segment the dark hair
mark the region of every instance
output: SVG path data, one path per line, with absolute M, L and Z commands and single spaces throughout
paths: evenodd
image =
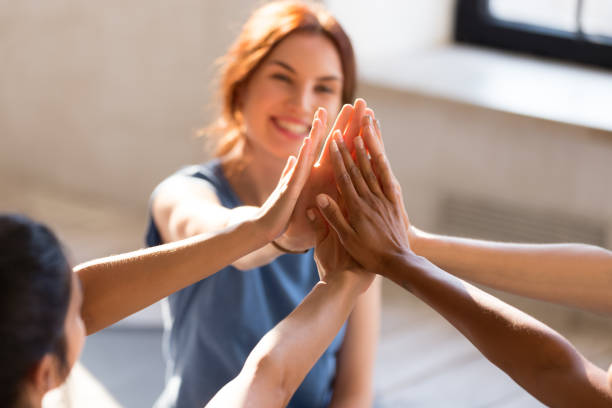
M 50 353 L 55 354 L 62 365 L 66 366 L 66 344 L 64 334 L 64 324 L 70 299 L 71 283 L 71 270 L 59 241 L 49 228 L 22 215 L 10 214 L 0 214 L 0 361 L 2 365 L 0 372 L 0 407 L 11 407 L 18 404 L 25 381 L 28 375 L 45 354 Z

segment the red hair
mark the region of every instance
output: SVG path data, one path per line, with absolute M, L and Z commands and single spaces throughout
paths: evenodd
M 319 4 L 298 0 L 283 0 L 269 3 L 257 9 L 244 25 L 240 34 L 221 61 L 219 97 L 222 109 L 219 117 L 211 127 L 215 135 L 214 144 L 214 155 L 219 156 L 227 154 L 243 139 L 241 114 L 238 105 L 238 96 L 239 92 L 262 62 L 281 41 L 291 34 L 297 32 L 307 32 L 320 34 L 331 40 L 337 51 L 341 61 L 343 73 L 342 103 L 351 103 L 354 97 L 356 78 L 356 66 L 354 52 L 349 38 L 335 18 Z

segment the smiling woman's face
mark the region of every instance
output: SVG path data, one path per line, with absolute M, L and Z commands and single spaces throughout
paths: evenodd
M 240 97 L 239 104 L 244 120 L 247 138 L 256 158 L 272 157 L 284 160 L 290 155 L 296 153 L 303 139 L 308 135 L 315 111 L 320 107 L 327 109 L 329 119 L 333 120 L 340 108 L 341 104 L 343 82 L 341 60 L 335 47 L 329 39 L 321 35 L 312 33 L 293 33 L 277 45 L 253 74 Z

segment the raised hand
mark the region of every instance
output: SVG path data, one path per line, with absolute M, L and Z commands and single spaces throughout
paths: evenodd
M 315 232 L 316 237 L 315 254 L 315 260 L 317 264 L 320 280 L 325 282 L 344 283 L 352 283 L 358 285 L 360 293 L 365 292 L 373 281 L 375 274 L 368 272 L 359 265 L 347 252 L 340 242 L 336 233 L 330 229 L 322 215 L 315 209 L 307 209 L 307 218 L 312 222 Z
M 336 182 L 343 205 L 342 209 L 334 198 L 325 193 L 317 195 L 317 204 L 322 214 L 335 231 L 348 253 L 369 271 L 384 274 L 387 270 L 386 266 L 396 258 L 405 256 L 411 252 L 407 228 L 408 218 L 405 212 L 400 186 L 392 173 L 381 141 L 378 137 L 371 117 L 367 116 L 364 122 L 363 137 L 357 136 L 354 141 L 356 158 L 359 166 L 355 164 L 348 149 L 341 138 L 336 136 L 331 142 L 330 155 Z M 363 139 L 367 141 L 367 150 Z
M 304 139 L 297 158 L 290 155 L 276 188 L 261 207 L 256 212 L 256 222 L 261 225 L 261 229 L 269 241 L 276 239 L 286 230 L 291 216 L 317 157 L 318 147 L 323 142 L 326 122 L 326 113 L 324 109 L 319 109 L 315 115 L 309 136 Z
M 322 148 L 320 157 L 315 166 L 311 169 L 310 174 L 296 205 L 290 224 L 285 234 L 280 239 L 284 247 L 296 250 L 303 250 L 312 247 L 315 243 L 315 233 L 312 226 L 306 217 L 306 210 L 315 206 L 315 198 L 317 194 L 323 192 L 334 198 L 339 197 L 334 181 L 334 173 L 329 154 L 331 135 L 340 133 L 348 145 L 352 145 L 354 138 L 359 135 L 361 129 L 360 124 L 366 112 L 366 102 L 362 99 L 357 99 L 354 105 L 344 105 L 337 117 L 329 135 L 325 140 Z

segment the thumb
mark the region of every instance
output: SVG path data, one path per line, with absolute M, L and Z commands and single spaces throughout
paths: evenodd
M 286 164 L 281 174 L 281 180 L 283 180 L 286 176 L 291 174 L 293 171 L 295 167 L 297 160 L 295 156 L 291 155 L 288 159 Z
M 309 208 L 306 213 L 307 217 L 313 225 L 315 231 L 316 239 L 316 245 L 318 246 L 327 236 L 329 232 L 328 226 L 323 216 L 318 213 L 315 209 Z
M 319 194 L 316 198 L 317 205 L 320 211 L 327 222 L 335 231 L 338 235 L 340 240 L 343 244 L 354 234 L 354 230 L 345 218 L 339 206 L 332 198 L 325 194 Z

